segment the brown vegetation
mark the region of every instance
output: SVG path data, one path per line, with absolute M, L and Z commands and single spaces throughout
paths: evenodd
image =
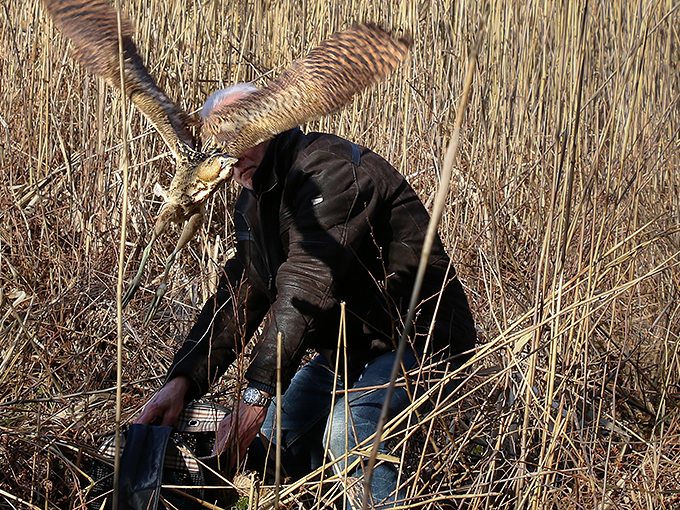
M 455 403 L 438 407 L 435 420 L 408 429 L 409 441 L 394 440 L 397 456 L 403 456 L 404 478 L 426 508 L 677 508 L 680 503 L 680 386 L 678 265 L 680 261 L 680 44 L 677 2 L 555 2 L 493 3 L 446 212 L 440 230 L 467 290 L 480 333 L 479 349 Z M 0 1 L 0 379 L 0 508 L 81 508 L 87 483 L 80 473 L 91 449 L 112 429 L 115 405 L 116 291 L 121 202 L 120 145 L 120 96 L 75 64 L 39 1 L 14 2 Z M 124 1 L 143 58 L 161 86 L 188 110 L 197 109 L 213 90 L 237 81 L 268 79 L 331 33 L 359 20 L 410 33 L 415 43 L 409 60 L 386 82 L 361 95 L 348 109 L 306 128 L 333 132 L 373 148 L 401 170 L 426 203 L 430 201 L 450 132 L 480 5 L 439 0 L 415 2 L 201 2 Z M 160 383 L 172 356 L 210 290 L 233 242 L 229 206 L 237 190 L 230 185 L 214 196 L 202 234 L 180 255 L 165 302 L 149 327 L 142 328 L 144 313 L 175 237 L 167 236 L 152 257 L 145 287 L 124 314 L 123 419 L 130 420 Z M 173 171 L 162 142 L 136 112 L 130 115 L 131 180 L 126 277 L 131 278 L 161 201 L 151 193 L 155 181 L 167 186 Z M 317 491 L 313 483 L 284 487 L 282 502 L 293 502 Z M 229 401 L 233 378 L 216 390 L 216 398 Z

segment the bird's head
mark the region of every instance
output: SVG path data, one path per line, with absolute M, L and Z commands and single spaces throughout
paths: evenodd
M 209 156 L 196 167 L 195 176 L 195 180 L 193 185 L 192 196 L 194 202 L 202 202 L 208 198 L 212 193 L 233 176 L 233 166 L 238 162 L 238 159 L 225 154 L 218 154 Z
M 180 159 L 177 164 L 177 168 L 169 189 L 165 190 L 157 183 L 155 187 L 155 193 L 164 199 L 162 214 L 157 218 L 156 230 L 159 234 L 165 230 L 170 222 L 181 223 L 187 220 L 201 209 L 212 193 L 233 176 L 234 165 L 238 162 L 238 159 L 224 154 L 212 154 L 208 155 L 198 152 L 192 151 L 189 155 Z

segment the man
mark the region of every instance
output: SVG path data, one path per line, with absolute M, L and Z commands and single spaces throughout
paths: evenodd
M 233 361 L 262 323 L 246 374 L 247 387 L 236 411 L 222 422 L 217 435 L 220 452 L 238 441 L 240 458 L 260 431 L 272 441 L 275 406 L 269 406 L 276 384 L 277 334 L 282 334 L 282 376 L 285 392 L 282 399 L 282 448 L 288 476 L 299 477 L 322 464 L 327 440 L 331 459 L 342 459 L 347 441 L 350 450 L 375 432 L 385 390 L 368 391 L 388 382 L 429 219 L 423 205 L 402 176 L 374 152 L 337 137 L 293 129 L 245 152 L 234 167 L 234 179 L 244 188 L 235 205 L 237 255 L 227 263 L 216 294 L 205 305 L 197 321 L 174 360 L 163 388 L 147 404 L 136 422 L 171 425 L 188 401 L 201 397 Z M 433 247 L 411 347 L 407 349 L 403 364 L 407 371 L 434 352 L 441 361 L 453 356 L 459 364 L 475 343 L 475 332 L 467 301 L 438 237 Z M 397 466 L 383 462 L 374 470 L 372 492 L 374 504 L 393 504 L 404 493 L 396 490 Z M 215 93 L 204 106 L 203 115 L 207 118 L 215 107 L 235 100 L 257 89 L 243 84 Z M 343 362 L 344 352 L 336 353 L 342 301 L 346 302 L 347 365 L 339 371 L 348 378 L 333 376 L 338 355 Z M 390 412 L 393 417 L 411 403 L 406 388 L 400 387 L 391 402 Z M 298 372 L 300 361 L 309 348 L 318 354 Z M 350 416 L 345 416 L 344 385 L 352 388 L 349 399 Z M 336 404 L 330 413 L 334 387 Z M 350 474 L 361 476 L 361 466 Z M 349 456 L 348 466 L 357 458 Z

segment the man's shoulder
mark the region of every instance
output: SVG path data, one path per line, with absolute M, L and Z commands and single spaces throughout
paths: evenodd
M 297 162 L 324 160 L 326 156 L 353 163 L 357 167 L 361 166 L 365 170 L 371 172 L 377 171 L 381 176 L 387 174 L 399 179 L 403 178 L 390 163 L 367 147 L 333 134 L 312 132 L 306 135 L 305 146 L 299 152 L 297 156 Z
M 335 156 L 352 162 L 352 157 L 356 147 L 362 150 L 368 150 L 350 141 L 336 135 L 325 133 L 311 132 L 306 135 L 306 145 L 303 150 L 299 152 L 299 159 L 305 159 L 315 153 L 322 152 L 330 153 Z

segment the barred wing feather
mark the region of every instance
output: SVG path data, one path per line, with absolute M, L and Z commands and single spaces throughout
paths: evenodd
M 73 55 L 85 68 L 102 77 L 112 86 L 120 88 L 119 52 L 117 13 L 106 0 L 43 0 L 55 23 L 73 44 Z M 131 36 L 132 28 L 127 20 L 122 19 L 122 28 L 125 74 L 125 88 L 127 94 L 135 105 L 155 127 L 177 159 L 183 154 L 185 147 L 194 147 L 194 140 L 188 128 L 192 123 L 191 118 L 158 87 L 144 65 Z
M 384 78 L 405 59 L 410 45 L 408 39 L 396 39 L 375 25 L 357 25 L 347 30 L 337 33 L 314 49 L 304 58 L 296 61 L 276 79 L 267 86 L 232 103 L 216 108 L 204 122 L 202 133 L 204 142 L 214 142 L 226 153 L 236 157 L 249 148 L 286 130 L 336 111 L 350 102 L 354 95 L 376 82 Z

